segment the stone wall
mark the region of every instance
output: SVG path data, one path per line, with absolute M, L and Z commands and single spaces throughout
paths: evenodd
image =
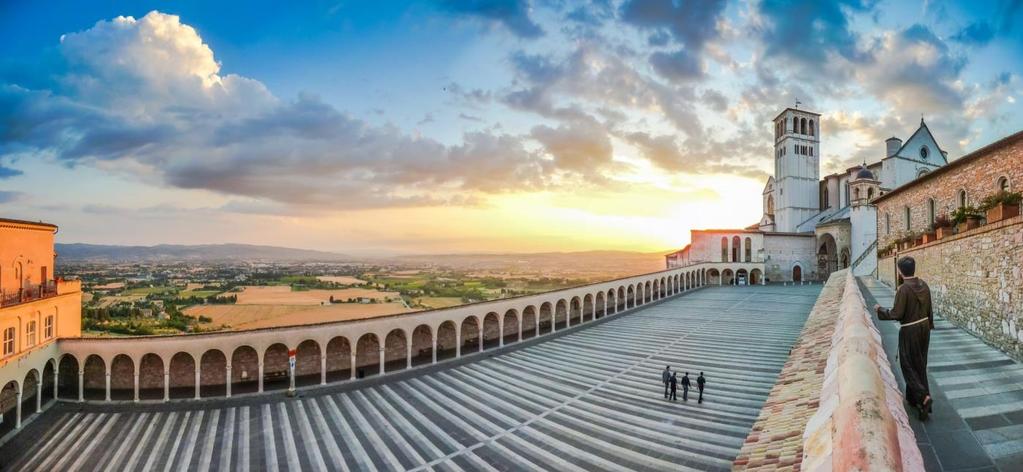
M 929 199 L 935 199 L 935 215 L 948 214 L 959 206 L 958 195 L 961 190 L 966 190 L 969 204 L 976 205 L 985 197 L 998 191 L 998 180 L 1003 177 L 1008 178 L 1011 190 L 1016 191 L 1023 189 L 1023 131 L 980 149 L 875 200 L 877 212 L 879 248 L 883 248 L 896 239 L 906 230 L 905 207 L 910 209 L 910 231 L 919 232 L 926 230 L 931 223 L 929 215 Z M 886 217 L 890 224 L 886 229 Z
M 897 257 L 911 256 L 917 261 L 917 275 L 930 285 L 936 313 L 974 334 L 1019 361 L 1023 361 L 1023 215 L 987 225 L 934 242 L 899 252 L 896 256 L 879 260 L 878 278 L 894 287 L 896 284 L 894 262 Z

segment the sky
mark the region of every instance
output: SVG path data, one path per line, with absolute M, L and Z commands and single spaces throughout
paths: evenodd
M 1023 60 L 1023 1 L 695 1 L 672 0 L 360 2 L 225 2 L 0 2 L 0 7 L 0 185 L 0 217 L 48 221 L 61 226 L 57 241 L 105 244 L 268 244 L 366 255 L 607 250 L 665 251 L 688 244 L 690 229 L 744 227 L 760 220 L 762 188 L 773 166 L 773 117 L 791 105 L 821 113 L 822 176 L 883 157 L 885 137 L 908 138 L 924 119 L 951 160 L 1023 128 Z

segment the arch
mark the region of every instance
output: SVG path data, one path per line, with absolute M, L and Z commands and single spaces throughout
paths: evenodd
M 553 317 L 553 305 L 549 302 L 543 302 L 540 307 L 539 322 L 538 335 L 543 335 L 551 332 L 552 330 L 554 320 Z
M 145 400 L 158 400 L 164 398 L 164 390 L 165 370 L 164 361 L 159 355 L 152 353 L 147 353 L 141 357 L 138 368 L 139 374 L 139 398 Z
M 769 195 L 768 197 L 767 204 L 767 214 L 770 215 L 774 215 L 774 202 L 773 195 Z
M 45 363 L 42 375 L 42 404 L 44 405 L 55 399 L 54 382 L 54 374 L 56 366 L 56 363 L 52 358 Z
M 721 262 L 728 262 L 728 237 L 721 237 Z
M 844 269 L 849 267 L 850 259 L 850 254 L 848 248 L 843 248 L 840 252 L 839 262 L 840 268 Z
M 635 285 L 636 292 L 635 295 L 635 301 L 634 306 L 638 306 L 644 303 L 644 283 L 639 283 Z
M 617 313 L 622 311 L 627 308 L 627 300 L 626 289 L 623 285 L 618 288 L 617 298 L 616 296 L 617 303 L 615 311 Z
M 996 181 L 996 191 L 1007 192 L 1011 191 L 1011 183 L 1008 177 L 1003 175 L 999 177 Z
M 653 298 L 651 299 L 656 300 L 659 296 L 660 286 L 659 281 L 658 279 L 654 279 L 652 283 L 652 290 L 648 298 Z
M 819 236 L 817 244 L 818 246 L 817 254 L 818 268 L 818 274 L 825 279 L 833 272 L 839 269 L 839 258 L 836 240 L 832 234 L 828 233 L 824 233 Z
M 633 285 L 629 285 L 627 288 L 627 295 L 626 308 L 631 308 L 635 306 L 635 290 Z
M 887 213 L 885 215 L 885 233 L 886 235 L 891 233 L 891 215 Z
M 195 394 L 195 371 L 196 367 L 194 358 L 189 353 L 183 352 L 178 352 L 172 356 L 168 366 L 169 376 L 169 393 L 170 398 L 194 398 Z
M 536 310 L 534 306 L 530 305 L 522 311 L 522 339 L 528 339 L 537 335 L 537 325 Z
M 322 379 L 321 369 L 322 371 L 321 349 L 319 343 L 311 339 L 307 339 L 300 343 L 295 350 L 295 382 L 296 386 L 315 385 L 321 383 Z
M 483 318 L 483 331 L 482 336 L 483 350 L 491 349 L 500 346 L 501 342 L 501 321 L 499 315 L 495 312 L 490 312 Z
M 564 299 L 559 299 L 555 306 L 554 320 L 555 324 L 555 330 L 560 330 L 566 328 L 569 320 L 568 317 L 568 302 Z
M 815 136 L 815 131 L 814 122 L 812 119 L 808 121 L 808 127 L 809 135 L 811 136 Z
M 231 375 L 232 389 L 232 393 L 249 393 L 258 391 L 259 377 L 259 353 L 251 346 L 244 345 L 236 348 L 232 351 L 231 364 L 232 370 Z
M 798 263 L 793 265 L 792 272 L 792 280 L 795 282 L 802 282 L 802 267 Z
M 738 269 L 736 272 L 736 285 L 749 285 L 749 275 L 746 269 Z
M 800 134 L 806 135 L 807 134 L 807 122 L 806 118 L 801 118 L 800 121 Z
M 582 315 L 583 321 L 591 321 L 595 318 L 595 314 L 594 296 L 591 294 L 586 294 L 583 298 L 582 311 Z M 598 291 L 598 297 L 600 294 Z
M 200 397 L 226 396 L 227 390 L 227 359 L 225 354 L 218 349 L 211 349 L 203 353 L 200 359 L 199 367 L 200 377 Z
M 911 231 L 912 227 L 911 210 L 909 206 L 904 206 L 904 213 L 905 231 Z
M 433 336 L 430 326 L 423 324 L 416 327 L 413 331 L 411 337 L 411 353 L 412 357 L 410 361 L 412 367 L 429 364 L 433 362 Z
M 960 189 L 957 195 L 957 200 L 958 208 L 962 208 L 968 206 L 969 200 L 968 195 L 965 189 Z
M 744 259 L 746 263 L 752 262 L 752 241 L 750 237 L 746 237 L 744 241 Z
M 482 347 L 479 322 L 476 316 L 469 316 L 462 321 L 460 329 L 461 341 L 461 356 L 481 351 Z
M 750 285 L 759 285 L 763 283 L 761 270 L 755 268 L 750 271 Z
M 607 310 L 610 306 L 610 302 L 606 301 L 609 299 L 605 295 L 603 291 L 598 292 L 595 298 L 594 315 L 594 319 L 598 319 L 603 317 L 607 315 Z
M 4 385 L 0 392 L 0 416 L 2 416 L 2 422 L 0 422 L 0 437 L 15 428 L 16 419 L 15 410 L 17 406 L 17 394 L 19 391 L 19 383 L 15 380 L 11 380 Z
M 721 285 L 721 276 L 720 272 L 716 269 L 712 268 L 712 269 L 707 270 L 707 283 L 713 285 Z
M 853 187 L 853 191 L 854 197 L 853 195 L 853 200 L 856 201 L 860 200 L 860 189 L 859 187 L 855 187 L 854 189 Z
M 135 366 L 133 360 L 128 356 L 124 354 L 117 354 L 111 362 L 110 371 L 111 376 L 110 385 L 110 398 L 113 400 L 130 400 L 134 399 L 134 382 Z
M 106 366 L 104 360 L 99 356 L 94 354 L 87 357 L 83 367 L 83 376 L 84 398 L 88 400 L 104 400 L 106 397 Z
M 508 309 L 504 315 L 502 324 L 503 326 L 502 335 L 504 344 L 511 344 L 518 341 L 520 332 L 519 319 L 516 309 Z
M 443 360 L 453 358 L 457 355 L 457 335 L 458 329 L 454 321 L 444 321 L 438 328 L 436 336 L 437 354 L 437 360 Z
M 722 270 L 722 275 L 721 273 L 722 281 L 722 285 L 733 285 L 735 282 L 735 277 L 734 272 L 730 269 L 727 268 Z
M 62 399 L 77 400 L 79 391 L 79 375 L 80 365 L 76 357 L 71 354 L 64 354 L 60 359 L 58 365 L 58 396 Z
M 263 357 L 263 381 L 264 391 L 271 390 L 288 389 L 290 382 L 289 349 L 284 343 L 275 343 L 267 348 L 264 352 Z
M 874 197 L 874 188 L 872 187 L 868 187 L 867 194 L 867 200 L 869 201 L 873 199 Z
M 409 346 L 407 337 L 405 331 L 399 328 L 394 328 L 385 336 L 384 345 L 384 368 L 385 372 L 399 371 L 407 368 L 409 360 L 407 351 Z
M 21 386 L 22 392 L 22 414 L 23 418 L 30 415 L 36 411 L 36 406 L 37 396 L 40 392 L 40 379 L 38 370 L 33 368 L 28 371 L 23 379 Z
M 380 373 L 380 342 L 376 333 L 365 333 L 356 342 L 355 368 L 356 372 L 356 377 L 360 379 Z
M 736 235 L 732 238 L 731 251 L 732 257 L 730 262 L 741 262 L 740 255 L 741 242 L 740 237 Z
M 576 296 L 571 298 L 569 302 L 569 316 L 568 321 L 569 325 L 576 325 L 581 324 L 582 320 L 582 304 L 580 298 Z

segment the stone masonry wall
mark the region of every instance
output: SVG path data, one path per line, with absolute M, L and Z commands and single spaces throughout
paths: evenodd
M 935 311 L 956 325 L 969 331 L 1019 361 L 1023 361 L 1023 216 L 987 225 L 928 244 L 899 252 L 896 257 L 879 260 L 879 279 L 895 287 L 894 259 L 906 255 L 911 256 L 917 261 L 917 275 L 930 285 Z
M 879 248 L 883 248 L 906 231 L 905 220 L 905 208 L 910 207 L 910 231 L 919 232 L 926 230 L 930 226 L 928 200 L 934 198 L 936 215 L 949 214 L 958 206 L 958 195 L 961 190 L 966 190 L 969 203 L 975 206 L 985 197 L 998 191 L 997 185 L 1000 177 L 1007 177 L 1012 191 L 1023 191 L 1023 132 L 1006 138 L 1005 142 L 994 143 L 991 150 L 979 149 L 976 154 L 962 158 L 968 160 L 947 171 L 935 171 L 935 175 L 922 178 L 915 183 L 896 190 L 889 196 L 877 202 L 877 215 Z M 886 231 L 885 222 L 886 214 L 890 221 L 890 231 Z

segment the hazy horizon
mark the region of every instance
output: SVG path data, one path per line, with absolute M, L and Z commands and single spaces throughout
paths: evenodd
M 0 6 L 0 25 L 8 34 L 0 49 L 0 123 L 12 124 L 0 133 L 0 216 L 59 224 L 58 241 L 121 245 L 242 243 L 360 254 L 524 253 L 617 250 L 651 253 L 684 247 L 693 228 L 743 228 L 760 220 L 762 188 L 773 165 L 773 117 L 791 105 L 821 113 L 821 175 L 883 158 L 885 137 L 908 138 L 923 118 L 951 160 L 1023 128 L 1023 111 L 1016 102 L 1023 83 L 1023 10 L 1005 2 L 707 2 L 700 5 L 653 1 L 503 2 L 304 3 L 283 8 L 271 2 L 139 2 L 95 5 L 23 3 Z

